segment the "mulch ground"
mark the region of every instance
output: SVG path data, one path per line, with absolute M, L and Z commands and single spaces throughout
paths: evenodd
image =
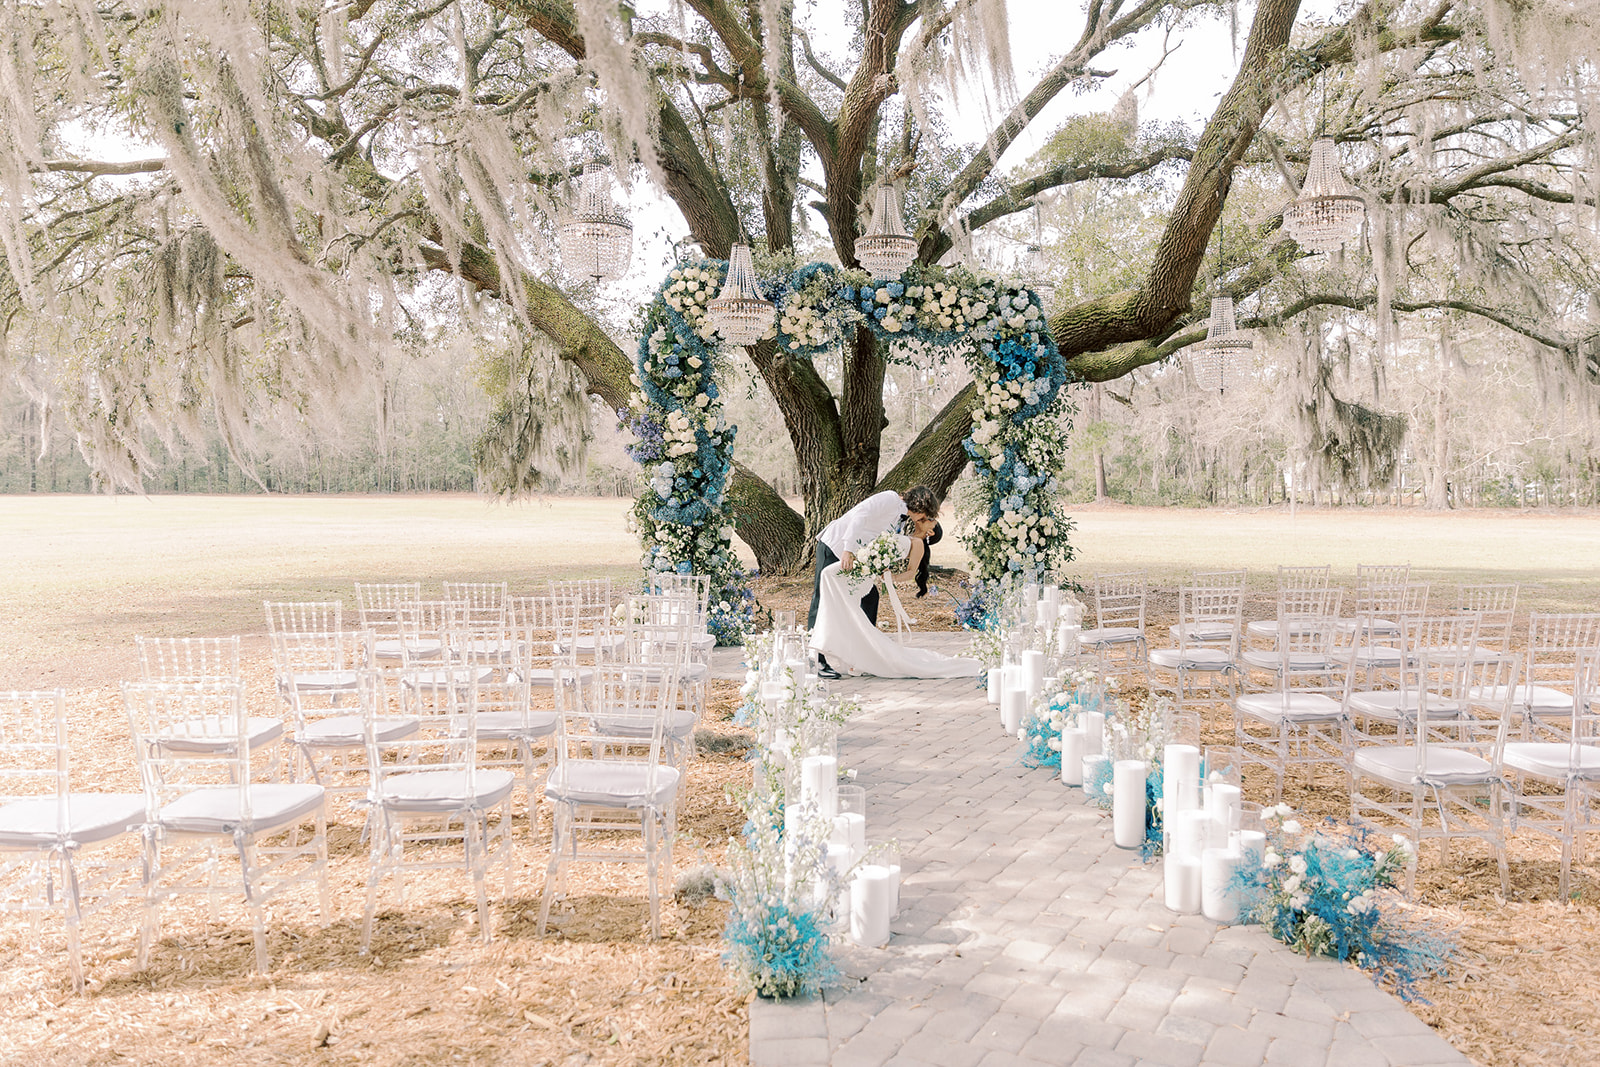
M 747 1062 L 748 1004 L 734 993 L 719 960 L 724 905 L 696 897 L 663 901 L 661 940 L 649 939 L 642 871 L 629 865 L 578 865 L 546 938 L 535 936 L 546 849 L 529 831 L 518 791 L 513 894 L 494 903 L 496 941 L 486 946 L 479 940 L 469 878 L 457 871 L 432 872 L 409 881 L 403 904 L 390 891 L 379 913 L 372 953 L 358 952 L 368 858 L 360 816 L 337 801 L 329 829 L 335 917 L 320 927 L 309 894 L 276 910 L 270 938 L 272 969 L 267 977 L 251 977 L 251 934 L 242 908 L 226 907 L 214 922 L 201 904 L 169 907 L 148 970 L 133 972 L 138 916 L 127 910 L 91 920 L 84 942 L 90 990 L 83 998 L 71 993 L 59 923 L 34 928 L 11 914 L 0 921 L 0 1064 L 151 1064 L 741 1064 Z M 1593 994 L 1600 986 L 1600 883 L 1593 865 L 1576 864 L 1573 899 L 1556 900 L 1559 853 L 1549 840 L 1519 833 L 1510 841 L 1513 893 L 1506 899 L 1485 848 L 1458 844 L 1444 865 L 1435 844 L 1423 852 L 1414 906 L 1458 932 L 1463 952 L 1451 974 L 1422 986 L 1430 1002 L 1412 1009 L 1473 1060 L 1487 1064 L 1589 1063 L 1598 1047 Z M 706 729 L 715 743 L 693 763 L 679 815 L 678 873 L 719 861 L 743 817 L 728 795 L 749 781 L 743 755 L 750 735 L 728 721 L 738 701 L 735 683 L 716 683 Z M 81 789 L 136 790 L 125 716 L 114 684 L 72 692 L 75 781 Z M 1287 801 L 1313 817 L 1349 818 L 1343 778 L 1330 770 L 1309 781 L 1291 776 Z M 763 579 L 758 593 L 766 608 L 805 611 L 812 579 Z M 952 598 L 938 592 L 906 604 L 921 630 L 954 629 Z M 258 643 L 247 656 L 253 708 L 272 708 L 270 662 Z M 1177 610 L 1173 590 L 1152 595 L 1147 626 L 1157 645 Z M 1205 742 L 1230 743 L 1233 729 L 1225 705 L 1204 714 Z M 1269 785 L 1247 779 L 1247 798 L 1267 802 Z M 958 576 L 945 573 L 934 584 L 956 590 Z M 1265 599 L 1246 612 L 1257 617 L 1272 613 Z

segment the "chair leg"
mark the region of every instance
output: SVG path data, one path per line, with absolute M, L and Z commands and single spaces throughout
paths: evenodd
M 660 939 L 659 904 L 659 845 L 657 812 L 647 807 L 643 812 L 645 843 L 645 860 L 650 917 L 650 934 L 653 939 Z
M 537 935 L 541 938 L 545 935 L 554 886 L 564 844 L 563 824 L 568 820 L 561 805 L 556 805 L 552 811 L 552 829 L 550 854 L 541 895 L 541 904 Z
M 328 880 L 328 847 L 326 833 L 326 819 L 325 808 L 318 808 L 316 816 L 316 831 L 317 838 L 316 861 L 318 868 L 318 892 L 319 926 L 326 927 L 333 917 L 333 909 Z
M 57 857 L 61 866 L 64 895 L 64 917 L 70 970 L 74 992 L 81 995 L 84 991 L 85 983 L 81 946 L 81 898 L 73 852 L 64 849 Z
M 486 867 L 488 859 L 487 840 L 488 836 L 487 813 L 478 812 L 464 820 L 464 851 L 468 868 L 474 884 L 481 941 L 485 943 L 492 941 L 492 929 L 486 887 Z

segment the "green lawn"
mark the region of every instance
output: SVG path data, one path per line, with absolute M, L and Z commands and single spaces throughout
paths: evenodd
M 354 581 L 508 580 L 516 591 L 538 591 L 551 575 L 636 575 L 637 544 L 624 527 L 629 500 L 557 498 L 508 506 L 469 495 L 391 496 L 110 496 L 0 496 L 0 553 L 7 570 L 0 588 L 0 626 L 12 635 L 12 653 L 0 670 L 0 687 L 95 684 L 126 675 L 134 634 L 261 634 L 263 599 L 352 598 Z M 1176 585 L 1190 570 L 1249 567 L 1263 589 L 1278 564 L 1331 563 L 1347 585 L 1358 562 L 1410 561 L 1418 578 L 1438 583 L 1512 581 L 1526 583 L 1523 610 L 1600 610 L 1600 522 L 1593 513 L 1435 513 L 1359 510 L 1243 513 L 1114 507 L 1076 509 L 1079 574 L 1086 578 L 1096 570 L 1149 569 L 1157 582 Z M 936 563 L 961 566 L 963 557 L 952 541 L 935 550 Z

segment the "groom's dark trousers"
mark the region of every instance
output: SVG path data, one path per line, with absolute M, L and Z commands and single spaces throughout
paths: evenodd
M 837 562 L 840 558 L 824 543 L 819 541 L 815 543 L 816 553 L 813 593 L 807 619 L 807 630 L 814 629 L 820 602 L 820 581 L 823 570 L 832 563 Z M 874 582 L 872 590 L 860 600 L 862 609 L 870 622 L 875 626 L 877 621 L 880 593 L 878 585 Z

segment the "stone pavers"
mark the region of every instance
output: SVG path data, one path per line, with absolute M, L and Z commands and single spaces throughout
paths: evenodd
M 1113 845 L 1110 818 L 1046 771 L 1025 769 L 1015 760 L 1017 746 L 973 682 L 845 679 L 834 690 L 861 695 L 865 711 L 846 727 L 839 742 L 840 761 L 868 791 L 868 838 L 900 841 L 903 873 L 900 912 L 887 949 L 865 950 L 846 943 L 836 954 L 846 978 L 818 999 L 752 1003 L 750 1049 L 753 1067 L 831 1064 L 835 1067 L 1018 1067 L 1042 1064 L 1159 1064 L 1424 1065 L 1469 1062 L 1360 972 L 1330 961 L 1303 959 L 1253 926 L 1225 927 L 1162 907 L 1160 869 Z M 917 643 L 955 654 L 966 646 L 959 633 L 915 637 Z

